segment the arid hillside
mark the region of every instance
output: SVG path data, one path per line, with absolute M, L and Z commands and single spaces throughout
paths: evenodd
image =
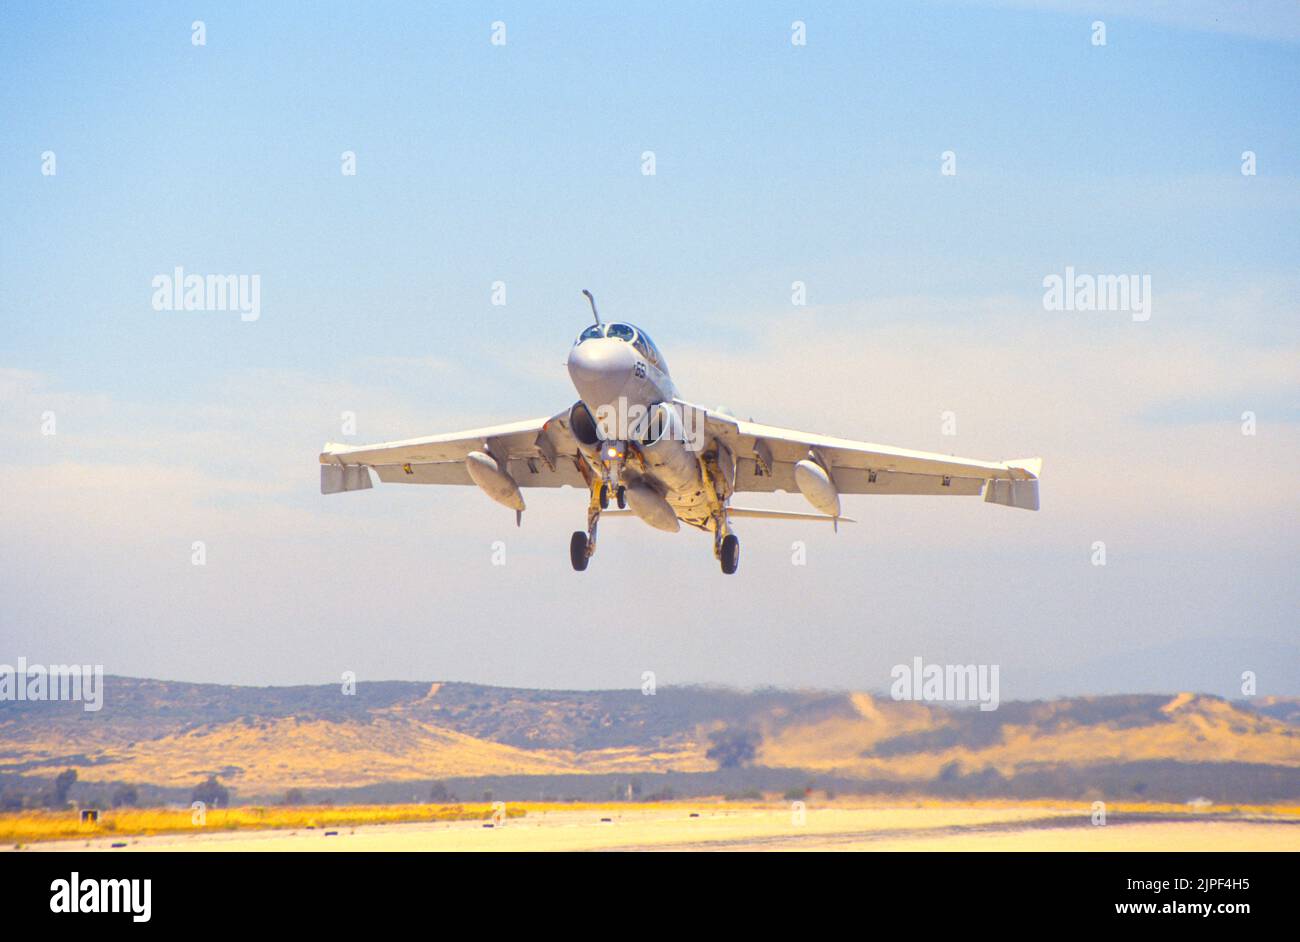
M 845 790 L 998 795 L 1115 792 L 1186 799 L 1209 793 L 1216 800 L 1279 800 L 1300 797 L 1300 727 L 1295 703 L 1273 699 L 1253 703 L 1192 694 L 1090 697 L 1038 702 L 1007 702 L 989 713 L 852 693 L 662 687 L 651 697 L 639 691 L 533 691 L 454 683 L 364 682 L 349 696 L 337 686 L 252 688 L 109 677 L 102 710 L 86 713 L 78 703 L 0 702 L 0 785 L 8 792 L 30 792 L 66 769 L 75 769 L 80 788 L 121 784 L 180 792 L 213 775 L 238 796 L 274 796 L 292 788 L 346 797 L 349 790 L 400 786 L 404 801 L 427 793 L 432 782 L 484 782 L 531 794 L 578 794 L 585 778 L 605 789 L 671 787 L 679 790 L 771 789 L 806 780 Z

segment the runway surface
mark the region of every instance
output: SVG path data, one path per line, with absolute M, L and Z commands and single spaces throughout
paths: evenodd
M 1104 827 L 1092 824 L 1087 808 L 1053 809 L 1038 807 L 971 808 L 808 808 L 802 818 L 789 809 L 670 805 L 661 808 L 628 810 L 586 808 L 535 812 L 490 828 L 478 821 L 428 822 L 314 829 L 188 833 L 44 842 L 24 846 L 23 851 L 100 850 L 116 853 L 139 851 L 581 851 L 603 850 L 722 851 L 908 850 L 973 851 L 1034 850 L 1061 851 L 1156 850 L 1300 850 L 1300 822 L 1293 818 L 1217 818 L 1193 815 L 1113 817 Z

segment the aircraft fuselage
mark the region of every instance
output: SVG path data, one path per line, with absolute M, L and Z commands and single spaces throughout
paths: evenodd
M 716 444 L 691 439 L 681 426 L 682 416 L 679 409 L 670 416 L 663 410 L 672 409 L 677 393 L 663 356 L 644 332 L 628 323 L 597 324 L 583 332 L 569 353 L 567 369 L 581 402 L 600 428 L 600 447 L 589 444 L 584 451 L 594 472 L 602 477 L 610 488 L 625 488 L 628 507 L 656 529 L 677 531 L 679 520 L 704 529 L 713 529 L 730 494 L 735 462 Z

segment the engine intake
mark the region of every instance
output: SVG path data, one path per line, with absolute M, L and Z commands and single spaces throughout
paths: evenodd
M 569 415 L 569 424 L 571 432 L 580 444 L 590 447 L 596 446 L 600 440 L 599 430 L 594 418 L 585 403 L 579 399 L 571 408 Z

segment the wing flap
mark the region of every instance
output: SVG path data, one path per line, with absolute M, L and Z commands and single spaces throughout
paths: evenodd
M 401 465 L 387 464 L 373 466 L 381 483 L 435 484 L 450 485 L 470 485 L 474 483 L 470 477 L 463 461 L 447 462 L 406 463 Z
M 513 457 L 517 450 L 536 454 L 536 437 L 552 421 L 544 417 L 520 422 L 411 439 L 355 446 L 334 442 L 326 443 L 320 456 L 320 462 L 370 465 L 462 461 L 469 451 L 483 449 L 489 440 L 494 440 L 508 447 Z
M 872 471 L 833 464 L 832 472 L 837 488 L 841 494 L 880 494 L 951 496 L 978 496 L 985 483 L 983 479 L 970 477 L 951 477 L 945 485 L 943 475 L 901 473 L 886 471 Z M 764 473 L 759 462 L 752 459 L 740 459 L 737 463 L 736 490 L 740 492 L 798 492 L 792 462 L 774 462 L 769 473 Z

